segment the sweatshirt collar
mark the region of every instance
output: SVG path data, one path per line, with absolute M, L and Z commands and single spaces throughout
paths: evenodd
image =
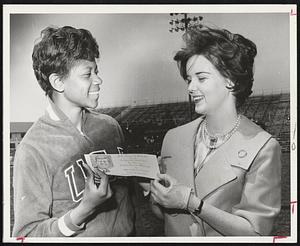
M 48 105 L 46 109 L 47 112 L 50 118 L 55 121 L 68 121 L 73 125 L 69 118 L 65 115 L 65 114 L 52 100 L 48 95 Z M 87 118 L 87 114 L 86 113 L 90 111 L 88 109 L 84 109 L 82 112 L 82 124 L 85 124 L 85 122 Z M 82 131 L 78 129 L 74 126 L 82 135 L 83 133 Z
M 55 121 L 65 120 L 68 119 L 66 115 L 64 114 L 62 110 L 59 109 L 59 107 L 57 107 L 50 97 L 46 97 L 48 98 L 48 105 L 46 109 L 47 112 L 50 118 Z

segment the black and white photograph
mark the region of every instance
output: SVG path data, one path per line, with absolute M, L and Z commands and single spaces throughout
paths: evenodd
M 3 117 L 3 158 L 3 242 L 194 242 L 297 242 L 297 111 L 297 57 L 296 40 L 297 5 L 171 5 L 3 5 Z

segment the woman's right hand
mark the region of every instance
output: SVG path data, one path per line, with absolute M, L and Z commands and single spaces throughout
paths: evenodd
M 95 175 L 87 164 L 83 163 L 82 166 L 85 172 L 86 177 L 85 182 L 85 189 L 83 194 L 83 198 L 79 205 L 71 211 L 70 216 L 71 220 L 74 224 L 79 226 L 86 221 L 87 217 L 94 213 L 97 206 L 101 205 L 103 203 L 107 200 L 112 196 L 112 191 L 109 184 L 108 179 L 109 179 L 107 175 L 101 172 L 98 173 L 98 175 Z M 100 184 L 98 185 L 94 184 L 97 180 Z
M 167 174 L 158 174 L 158 179 L 155 179 L 151 184 L 151 196 L 154 201 L 155 202 L 166 208 L 185 209 L 187 209 L 188 200 L 190 195 L 191 189 L 191 188 L 178 182 L 176 179 Z
M 99 205 L 103 203 L 107 200 L 112 196 L 112 191 L 108 181 L 109 181 L 109 176 L 104 173 L 100 171 L 95 174 L 92 171 L 89 166 L 85 163 L 83 163 L 83 167 L 86 175 L 85 185 L 85 189 L 83 194 L 83 198 L 81 202 L 84 207 L 89 210 L 93 210 Z

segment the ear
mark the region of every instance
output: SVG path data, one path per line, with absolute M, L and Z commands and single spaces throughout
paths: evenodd
M 49 77 L 49 81 L 51 85 L 55 90 L 59 92 L 63 92 L 64 90 L 64 84 L 60 77 L 55 73 L 52 73 Z

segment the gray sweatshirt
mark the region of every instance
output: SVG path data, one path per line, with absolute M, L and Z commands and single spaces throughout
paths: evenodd
M 87 111 L 83 115 L 82 133 L 78 130 L 61 110 L 51 102 L 45 113 L 29 130 L 18 147 L 16 152 L 14 164 L 14 206 L 15 222 L 13 230 L 13 236 L 37 237 L 55 237 L 64 236 L 58 225 L 58 220 L 70 210 L 76 207 L 81 201 L 84 190 L 84 175 L 79 162 L 85 161 L 83 155 L 94 151 L 101 151 L 109 154 L 120 153 L 123 137 L 119 124 L 110 116 Z M 128 193 L 128 180 L 118 179 L 110 183 L 113 191 L 113 197 L 100 205 L 98 210 L 87 221 L 84 229 L 74 236 L 90 237 L 107 236 L 128 236 L 133 230 L 133 224 L 134 211 Z

